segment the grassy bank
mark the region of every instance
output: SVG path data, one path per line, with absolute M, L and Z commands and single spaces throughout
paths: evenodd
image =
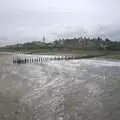
M 96 58 L 110 59 L 116 59 L 120 60 L 120 51 L 109 51 L 105 53 L 104 51 L 94 50 L 78 50 L 80 51 L 74 50 L 65 50 L 67 51 L 61 50 L 60 51 L 58 50 L 56 51 L 52 52 L 54 51 L 41 51 L 43 52 L 36 51 L 30 52 L 33 54 L 40 54 L 55 55 L 65 55 L 80 56 L 91 56 L 92 55 L 98 57 Z
M 47 48 L 49 49 L 45 48 L 47 49 L 38 49 L 32 50 L 34 49 L 24 50 L 20 49 L 22 50 L 7 50 L 9 49 L 1 51 L 1 52 L 5 52 L 20 53 L 31 54 L 35 54 L 50 55 L 64 55 L 79 56 L 89 56 L 94 55 L 92 56 L 97 56 L 97 58 L 112 59 L 119 59 L 120 61 L 120 51 L 107 51 L 105 55 L 104 53 L 106 52 L 102 50 L 90 50 L 74 49 L 66 49 L 68 48 L 64 49 L 59 49 L 55 48 L 57 49 Z
M 55 55 L 65 55 L 80 56 L 91 56 L 91 55 L 99 57 L 97 58 L 112 59 L 119 59 L 120 61 L 120 51 L 108 51 L 106 52 L 102 50 L 88 50 L 74 49 L 65 49 L 61 50 L 63 49 L 50 50 L 44 49 L 45 50 L 38 49 L 36 50 L 32 50 L 24 53 L 31 54 L 40 54 Z
M 120 61 L 120 51 L 108 51 L 106 55 L 102 56 L 100 56 L 100 58 L 111 59 L 119 59 Z

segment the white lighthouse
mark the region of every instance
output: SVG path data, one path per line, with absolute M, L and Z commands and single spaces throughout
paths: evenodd
M 45 36 L 43 36 L 43 43 L 45 43 Z

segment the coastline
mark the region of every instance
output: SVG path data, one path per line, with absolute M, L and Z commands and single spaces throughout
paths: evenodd
M 87 51 L 83 51 L 73 52 L 75 53 L 68 51 L 70 52 L 38 52 L 40 53 L 36 52 L 38 53 L 33 52 L 35 53 L 23 52 L 18 51 L 18 52 L 0 51 L 0 55 L 15 55 L 19 54 L 30 55 L 46 55 L 61 56 L 78 56 L 84 58 L 85 55 L 85 58 L 92 58 L 99 59 L 104 60 L 102 59 L 107 60 L 120 60 L 120 54 L 118 53 L 120 53 L 118 50 L 116 54 L 116 52 L 112 53 L 113 52 L 109 53 L 111 52 L 104 54 L 106 53 L 100 53 L 100 51 L 97 55 L 97 52 L 93 53 L 91 51 L 89 52 L 90 51 L 85 52 Z M 93 57 L 88 57 L 91 56 Z

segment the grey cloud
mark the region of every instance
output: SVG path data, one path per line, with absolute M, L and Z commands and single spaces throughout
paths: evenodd
M 120 1 L 118 0 L 105 0 L 107 1 L 101 0 L 50 0 L 46 0 L 42 1 L 38 0 L 0 0 L 0 39 L 2 43 L 22 41 L 23 42 L 27 40 L 31 41 L 37 39 L 35 40 L 40 40 L 44 34 L 46 36 L 47 40 L 53 40 L 57 38 L 58 37 L 76 37 L 82 34 L 83 35 L 84 34 L 90 36 L 98 35 L 110 37 L 111 39 L 118 40 L 120 39 L 119 30 L 120 32 L 120 16 L 117 11 L 120 11 L 119 4 L 120 6 Z

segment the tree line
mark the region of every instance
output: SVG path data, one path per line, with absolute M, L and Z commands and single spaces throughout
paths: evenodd
M 60 48 L 64 48 L 62 47 L 67 48 L 68 46 L 66 45 L 70 43 L 70 41 L 73 41 L 73 43 L 71 43 L 71 46 L 74 42 L 78 41 L 80 42 L 79 44 L 83 43 L 81 44 L 85 47 L 82 47 L 85 49 L 87 45 L 87 48 L 89 48 L 89 44 L 93 44 L 93 46 L 96 50 L 97 49 L 101 50 L 105 48 L 107 50 L 120 50 L 120 41 L 114 41 L 107 38 L 103 39 L 101 37 L 93 38 L 81 37 L 77 38 L 75 37 L 73 38 L 68 38 L 64 39 L 66 38 L 55 40 L 53 41 L 48 43 L 44 43 L 39 41 L 33 42 L 29 42 L 29 43 L 27 42 L 22 44 L 8 45 L 4 47 L 0 48 L 0 50 L 6 49 L 7 50 L 11 50 L 15 51 L 14 50 L 18 51 L 23 50 L 28 50 L 43 49 L 47 49 Z M 82 40 L 84 42 L 81 42 Z

